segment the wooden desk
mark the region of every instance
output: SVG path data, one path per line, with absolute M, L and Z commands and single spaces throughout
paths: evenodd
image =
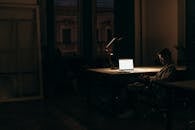
M 134 70 L 128 71 L 122 71 L 118 69 L 104 68 L 88 68 L 86 71 L 86 75 L 88 78 L 87 84 L 89 85 L 88 82 L 92 82 L 92 85 L 90 86 L 94 86 L 97 82 L 98 84 L 102 83 L 104 85 L 98 85 L 100 86 L 104 86 L 108 87 L 109 86 L 113 87 L 113 88 L 117 86 L 121 86 L 128 83 L 133 82 L 135 81 L 140 74 L 144 74 L 153 75 L 160 71 L 161 67 L 135 67 Z M 184 67 L 177 66 L 179 67 L 176 67 L 177 72 L 183 72 L 187 69 Z M 182 75 L 181 73 L 180 75 Z
M 126 71 L 122 71 L 118 69 L 104 68 L 88 68 L 87 70 L 91 72 L 94 72 L 99 73 L 112 75 L 131 74 L 135 74 L 150 73 L 155 73 L 159 71 L 161 71 L 159 70 L 163 67 L 158 67 L 152 66 L 154 67 L 135 67 L 134 70 Z M 178 71 L 185 71 L 186 69 L 186 67 L 182 66 L 177 66 L 176 69 Z
M 85 78 L 88 79 L 85 84 L 84 86 L 88 87 L 87 88 L 88 93 L 87 96 L 89 100 L 90 104 L 95 103 L 99 99 L 94 99 L 100 97 L 106 97 L 107 95 L 107 98 L 114 99 L 114 97 L 117 97 L 117 95 L 120 95 L 121 89 L 131 82 L 135 82 L 140 74 L 150 74 L 152 75 L 159 71 L 160 71 L 161 67 L 135 67 L 134 70 L 128 72 L 126 71 L 120 71 L 119 69 L 103 68 L 88 68 L 86 71 Z
M 83 79 L 88 79 L 83 82 L 85 82 L 83 86 L 86 88 L 87 92 L 86 96 L 90 104 L 99 104 L 95 102 L 97 102 L 101 100 L 102 99 L 96 99 L 99 97 L 104 97 L 112 99 L 118 95 L 123 87 L 125 87 L 128 83 L 137 81 L 137 76 L 139 76 L 141 74 L 146 74 L 153 75 L 160 71 L 161 67 L 135 67 L 134 70 L 128 72 L 120 71 L 119 69 L 103 68 L 87 68 L 85 72 L 86 72 L 85 75 L 82 76 Z M 185 67 L 177 67 L 177 71 L 184 71 L 185 69 Z
M 99 80 L 99 82 L 104 82 L 104 85 L 107 82 L 111 82 L 107 85 L 111 85 L 121 83 L 119 84 L 124 84 L 128 82 L 129 83 L 135 81 L 140 74 L 154 75 L 161 70 L 162 67 L 135 67 L 134 70 L 126 71 L 122 71 L 118 69 L 104 68 L 88 68 L 86 72 L 89 77 L 89 79 L 95 79 L 96 81 Z M 178 77 L 183 77 L 183 72 L 185 72 L 186 68 L 181 66 L 177 66 L 179 67 L 176 67 Z M 117 85 L 113 85 L 115 86 Z
M 161 67 L 135 67 L 134 70 L 126 71 L 122 71 L 118 69 L 102 68 L 89 68 L 88 71 L 99 73 L 111 75 L 131 74 L 135 74 L 148 73 L 155 73 L 159 71 L 160 71 Z
M 161 67 L 135 67 L 134 70 L 126 71 L 122 71 L 118 69 L 104 68 L 88 68 L 87 70 L 87 74 L 91 82 L 92 81 L 93 81 L 93 85 L 102 83 L 104 85 L 98 85 L 101 86 L 112 87 L 112 88 L 116 87 L 120 87 L 127 84 L 127 83 L 134 82 L 140 74 L 146 74 L 153 75 L 158 72 L 160 71 Z

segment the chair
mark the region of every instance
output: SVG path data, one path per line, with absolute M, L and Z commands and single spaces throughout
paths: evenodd
M 158 83 L 158 81 L 153 81 L 147 84 L 143 83 L 142 83 L 138 81 L 138 82 L 129 83 L 127 86 L 127 92 L 124 94 L 128 95 L 125 97 L 129 98 L 126 103 L 129 104 L 134 107 L 134 106 L 138 108 L 139 110 L 139 106 L 136 106 L 137 102 L 138 104 L 142 104 L 150 108 L 150 109 L 142 115 L 145 117 L 149 116 L 150 113 L 158 112 L 163 115 L 163 116 L 166 120 L 168 111 L 170 96 L 169 89 L 165 88 L 167 87 L 162 87 L 161 84 Z M 170 82 L 177 81 L 177 74 L 175 70 L 166 80 L 165 82 Z M 181 99 L 184 105 L 186 101 L 186 100 Z M 164 82 L 162 79 L 160 82 Z M 130 100 L 130 103 L 129 101 Z
M 147 85 L 143 83 L 139 82 L 132 82 L 134 83 L 129 83 L 126 88 L 122 90 L 122 94 L 118 97 L 117 98 L 120 105 L 119 104 L 119 109 L 125 113 L 129 111 L 127 110 L 133 109 L 137 111 L 138 110 L 139 112 L 137 113 L 142 113 L 141 117 L 147 118 L 151 113 L 155 112 L 159 112 L 163 114 L 163 118 L 164 116 L 166 119 L 167 113 L 167 105 L 168 105 L 166 101 L 168 100 L 167 98 L 167 94 L 166 89 L 161 88 L 159 85 L 154 82 L 151 82 L 151 83 Z M 145 107 L 150 108 L 146 110 L 148 111 L 141 112 L 143 108 L 145 109 L 147 108 Z M 123 113 L 122 114 L 123 116 Z
M 175 70 L 173 73 L 166 78 L 166 80 L 154 81 L 150 82 L 149 84 L 145 86 L 143 90 L 139 92 L 140 97 L 143 97 L 140 99 L 138 99 L 138 102 L 144 103 L 150 107 L 150 110 L 147 115 L 145 112 L 144 118 L 145 117 L 152 112 L 158 112 L 162 114 L 165 119 L 167 119 L 167 115 L 170 103 L 170 96 L 174 96 L 171 94 L 170 93 L 170 89 L 166 87 L 163 87 L 161 83 L 164 82 L 172 82 L 177 81 L 178 78 L 177 73 Z M 182 99 L 183 103 L 184 102 L 186 101 Z
M 141 102 L 149 106 L 150 108 L 150 109 L 147 114 L 146 112 L 144 116 L 145 118 L 151 113 L 157 112 L 160 113 L 163 117 L 163 118 L 167 119 L 167 115 L 169 104 L 169 90 L 168 92 L 167 88 L 161 87 L 158 83 L 154 82 L 153 82 L 148 86 L 146 86 L 145 90 L 140 94 L 145 98 L 142 98 Z

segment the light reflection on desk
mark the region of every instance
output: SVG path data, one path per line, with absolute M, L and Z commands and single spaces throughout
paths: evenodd
M 111 75 L 115 74 L 118 75 L 116 74 L 121 74 L 136 73 L 136 74 L 143 73 L 155 73 L 160 71 L 162 67 L 134 67 L 134 69 L 132 70 L 125 71 L 117 69 L 105 68 L 91 68 L 87 70 L 90 71 L 99 73 L 108 74 L 113 74 Z M 176 67 L 178 71 L 179 70 L 184 70 L 187 68 L 183 67 Z
M 105 68 L 98 68 L 89 69 L 87 70 L 95 72 L 99 73 L 110 74 L 120 74 L 135 73 L 145 73 L 156 72 L 160 71 L 161 67 L 136 67 L 132 70 L 125 71 L 117 69 Z

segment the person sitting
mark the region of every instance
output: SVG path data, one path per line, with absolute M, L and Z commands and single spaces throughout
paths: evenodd
M 147 91 L 146 89 L 155 81 L 173 81 L 175 77 L 175 74 L 176 68 L 172 61 L 172 58 L 170 50 L 166 48 L 165 48 L 157 52 L 157 56 L 162 66 L 161 70 L 154 75 L 153 76 L 149 75 L 146 75 L 142 74 L 139 76 L 138 77 L 137 81 L 130 83 L 123 89 L 122 89 L 121 93 L 119 97 L 116 98 L 120 99 L 120 102 L 119 109 L 123 111 L 119 116 L 124 117 L 124 116 L 128 116 L 129 113 L 132 114 L 131 108 L 130 110 L 129 107 L 133 108 L 135 103 L 139 101 L 138 100 L 139 96 Z M 128 110 L 123 110 L 126 109 Z
M 172 58 L 170 50 L 166 48 L 165 48 L 161 50 L 157 53 L 158 58 L 160 62 L 163 66 L 161 70 L 154 75 L 155 76 L 142 75 L 139 77 L 141 81 L 146 82 L 144 83 L 149 83 L 153 81 L 159 81 L 157 80 L 164 81 L 169 81 L 174 80 L 174 76 L 176 69 L 176 68 L 172 61 Z

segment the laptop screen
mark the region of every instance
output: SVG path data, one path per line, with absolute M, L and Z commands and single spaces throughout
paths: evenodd
M 119 70 L 133 70 L 134 68 L 134 66 L 133 59 L 119 59 Z

